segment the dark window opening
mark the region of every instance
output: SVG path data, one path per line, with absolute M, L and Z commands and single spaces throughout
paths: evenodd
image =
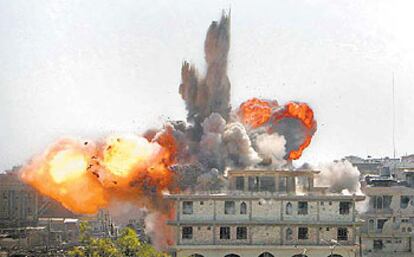
M 260 191 L 264 191 L 273 192 L 275 191 L 275 181 L 274 177 L 268 176 L 264 176 L 259 178 L 259 183 Z
M 182 227 L 182 239 L 192 239 L 193 235 L 193 228 L 191 227 Z
M 230 239 L 230 227 L 220 227 L 220 239 Z
M 346 228 L 338 228 L 337 233 L 337 240 L 340 241 L 347 241 L 348 239 L 348 229 Z
M 283 176 L 282 176 L 280 177 L 279 178 L 279 192 L 286 192 L 287 190 L 287 177 Z
M 237 227 L 237 239 L 247 239 L 247 227 Z
M 408 196 L 401 196 L 400 203 L 400 207 L 403 209 L 407 208 L 410 201 L 410 197 Z
M 307 215 L 308 213 L 308 202 L 298 202 L 298 215 Z
M 193 214 L 193 202 L 191 201 L 183 201 L 183 214 Z
M 378 219 L 377 222 L 377 228 L 378 230 L 382 230 L 384 225 L 387 220 L 388 219 Z
M 349 202 L 340 202 L 339 207 L 339 213 L 342 215 L 348 215 L 350 213 L 351 203 Z
M 375 250 L 381 250 L 383 247 L 383 241 L 381 240 L 374 240 L 373 245 Z
M 299 227 L 298 230 L 298 239 L 300 240 L 304 240 L 308 239 L 308 228 L 306 227 Z
M 247 204 L 244 202 L 243 201 L 240 205 L 240 214 L 247 214 Z
M 244 178 L 243 176 L 240 176 L 236 177 L 236 190 L 240 190 L 243 191 L 244 189 Z

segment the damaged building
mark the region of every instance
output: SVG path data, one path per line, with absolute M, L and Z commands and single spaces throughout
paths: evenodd
M 173 250 L 177 257 L 189 256 L 198 257 L 211 257 L 215 256 L 230 257 L 245 257 L 249 256 L 270 257 L 274 256 L 299 257 L 333 256 L 337 257 L 354 256 L 360 256 L 361 250 L 359 242 L 359 227 L 364 223 L 358 217 L 356 202 L 365 200 L 364 196 L 355 194 L 349 195 L 328 193 L 327 188 L 314 186 L 314 178 L 318 175 L 319 171 L 303 170 L 232 170 L 227 173 L 228 181 L 228 188 L 219 192 L 205 192 L 172 194 L 164 196 L 174 202 L 176 211 L 173 219 L 167 223 L 175 229 L 175 243 Z

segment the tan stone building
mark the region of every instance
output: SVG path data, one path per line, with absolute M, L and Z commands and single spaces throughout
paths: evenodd
M 253 257 L 257 256 L 262 257 L 300 257 L 333 256 L 337 257 L 360 256 L 361 252 L 358 234 L 358 227 L 363 223 L 358 219 L 355 202 L 365 200 L 363 195 L 350 195 L 328 194 L 324 188 L 314 186 L 314 177 L 319 171 L 257 170 L 248 170 L 240 171 L 234 170 L 228 172 L 229 189 L 220 193 L 175 194 L 165 196 L 174 201 L 176 209 L 175 218 L 168 223 L 176 230 L 176 241 L 173 250 L 178 257 L 190 256 L 201 257 Z
M 366 212 L 362 214 L 365 223 L 361 231 L 361 235 L 363 247 L 363 254 L 366 256 L 384 257 L 389 256 L 397 257 L 404 256 L 414 256 L 413 244 L 414 226 L 414 173 L 410 170 L 406 171 L 400 171 L 399 177 L 404 178 L 404 180 L 398 180 L 387 177 L 379 177 L 370 179 L 364 189 L 369 201 Z

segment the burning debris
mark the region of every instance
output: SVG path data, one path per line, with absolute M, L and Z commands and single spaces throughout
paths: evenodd
M 101 208 L 110 207 L 113 203 L 128 202 L 147 209 L 151 215 L 148 219 L 156 223 L 149 226 L 155 232 L 165 230 L 153 226 L 164 226 L 159 221 L 166 219 L 173 211 L 168 202 L 163 200 L 162 193 L 192 190 L 217 190 L 224 184 L 223 175 L 225 170 L 232 167 L 243 168 L 258 166 L 266 166 L 270 168 L 283 167 L 289 160 L 298 159 L 309 144 L 316 129 L 316 123 L 312 109 L 305 103 L 290 102 L 280 106 L 277 101 L 253 98 L 241 104 L 239 108 L 232 111 L 230 105 L 230 83 L 227 73 L 227 63 L 230 44 L 230 17 L 224 14 L 219 22 L 213 22 L 208 29 L 205 45 L 205 59 L 208 67 L 205 76 L 199 76 L 194 66 L 186 62 L 182 66 L 181 74 L 182 80 L 179 90 L 188 111 L 187 122 L 173 121 L 166 124 L 162 130 L 149 130 L 141 136 L 135 134 L 110 136 L 97 142 L 63 139 L 53 144 L 42 154 L 32 159 L 21 171 L 21 178 L 45 194 L 59 201 L 67 208 L 78 213 L 95 213 Z M 161 245 L 172 242 L 157 236 L 156 241 Z M 169 232 L 162 233 L 168 236 Z

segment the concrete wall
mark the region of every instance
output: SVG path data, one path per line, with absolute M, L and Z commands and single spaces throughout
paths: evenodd
M 252 244 L 279 244 L 281 243 L 280 232 L 280 227 L 278 226 L 252 226 L 251 229 Z

